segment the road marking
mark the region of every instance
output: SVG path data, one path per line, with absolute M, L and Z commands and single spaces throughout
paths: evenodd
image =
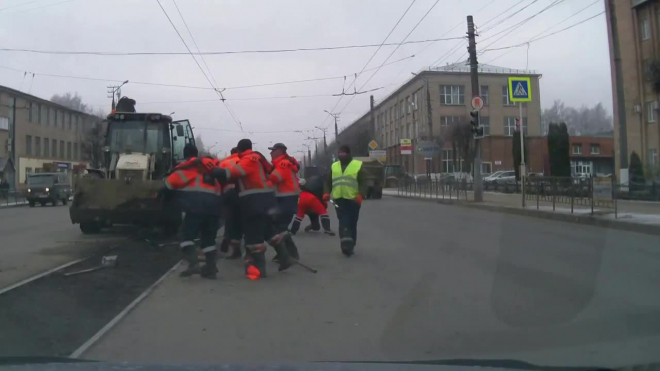
M 178 266 L 183 262 L 179 261 L 170 269 L 139 296 L 125 308 L 99 331 L 89 339 L 68 357 L 76 359 L 78 358 L 98 341 L 128 314 L 133 309 L 151 293 L 161 283 L 169 276 L 169 274 L 177 270 Z
M 70 266 L 86 260 L 92 257 L 94 255 L 75 260 L 56 267 L 23 280 L 2 289 L 0 289 L 0 295 L 1 295 L 11 290 L 43 277 Z

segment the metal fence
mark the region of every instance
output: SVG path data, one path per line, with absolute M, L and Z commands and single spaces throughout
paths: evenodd
M 465 181 L 453 181 L 426 179 L 422 180 L 402 179 L 397 183 L 397 191 L 399 195 L 413 197 L 444 199 L 452 199 L 468 201 L 468 191 L 473 191 L 473 183 Z
M 28 203 L 23 192 L 0 190 L 0 206 L 9 206 L 19 204 L 23 204 Z
M 525 179 L 525 186 L 523 189 L 523 207 L 530 206 L 528 201 L 535 203 L 538 210 L 541 202 L 551 203 L 554 212 L 557 204 L 570 205 L 572 214 L 576 206 L 583 206 L 590 207 L 593 214 L 595 208 L 610 208 L 615 209 L 616 215 L 616 192 L 614 192 L 614 182 L 610 179 L 607 180 L 609 189 L 609 197 L 594 196 L 594 178 L 548 177 L 530 177 Z M 596 186 L 600 186 L 604 183 L 600 180 Z

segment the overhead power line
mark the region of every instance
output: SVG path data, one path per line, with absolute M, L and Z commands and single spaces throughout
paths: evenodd
M 230 108 L 227 106 L 221 93 L 213 83 L 200 64 L 195 57 L 193 53 L 176 27 L 166 11 L 159 0 L 156 1 L 171 25 L 188 51 L 191 56 L 211 87 L 213 87 L 215 92 L 219 95 L 220 100 L 223 104 L 232 118 L 240 129 L 243 130 L 242 125 Z
M 117 79 L 91 77 L 68 75 L 55 74 L 36 72 L 5 66 L 0 66 L 0 68 L 9 70 L 21 73 L 25 73 L 47 77 L 71 79 L 120 83 L 126 81 L 126 79 L 121 80 Z M 353 75 L 353 73 L 349 73 L 343 75 L 308 79 L 276 82 L 227 87 L 223 90 L 243 89 L 261 87 L 312 82 L 323 81 L 337 79 L 342 79 L 349 75 Z M 203 90 L 215 90 L 215 88 L 204 86 L 197 86 L 174 84 L 136 81 L 129 78 L 130 84 L 135 85 L 158 86 L 190 89 Z M 416 57 L 412 55 L 389 63 L 385 65 L 390 65 L 404 61 Z M 365 70 L 366 71 L 375 70 L 377 67 Z
M 382 66 L 386 63 L 399 48 L 424 20 L 426 18 L 439 2 L 441 0 L 436 0 L 433 4 L 428 10 L 403 39 L 399 44 L 390 54 L 383 62 L 379 67 L 362 85 L 358 90 L 362 90 L 380 70 Z M 356 96 L 352 96 L 345 106 L 344 106 L 340 112 L 340 114 L 348 107 L 355 97 Z
M 518 44 L 496 48 L 491 48 L 482 50 L 482 53 L 493 51 L 509 49 L 525 46 L 529 44 L 546 38 L 552 36 L 570 29 L 582 24 L 599 16 L 605 14 L 604 11 L 590 17 L 569 26 L 559 30 L 543 36 L 531 39 L 527 41 Z
M 539 1 L 537 0 L 533 0 L 533 1 L 520 9 L 519 9 L 508 16 L 502 19 L 489 27 L 484 27 L 484 29 L 483 30 L 479 30 L 479 33 L 486 33 L 493 29 L 502 24 L 507 20 L 512 18 L 526 9 L 537 2 Z M 505 13 L 510 9 L 514 7 L 520 3 L 518 3 L 516 4 L 505 11 L 502 13 Z M 496 17 L 495 18 L 499 17 L 499 15 Z
M 172 51 L 166 52 L 126 52 L 122 51 L 118 52 L 106 51 L 78 51 L 56 50 L 46 50 L 23 48 L 0 48 L 0 51 L 7 52 L 19 52 L 56 55 L 80 55 L 103 56 L 165 56 L 190 55 L 188 54 L 209 56 L 216 55 L 251 54 L 304 52 L 309 51 L 325 51 L 349 49 L 357 49 L 378 47 L 385 46 L 397 46 L 399 43 L 384 43 L 382 44 L 372 44 L 352 45 L 299 48 L 275 49 L 251 50 L 225 51 L 189 52 L 176 52 Z M 443 37 L 439 38 L 408 41 L 403 44 L 415 44 L 434 43 L 440 41 L 449 41 L 463 38 L 459 37 L 446 38 Z
M 564 2 L 566 0 L 554 0 L 552 3 L 544 8 L 528 17 L 517 23 L 496 33 L 489 36 L 479 41 L 483 43 L 487 40 L 491 39 L 496 36 L 500 36 L 503 32 L 504 34 L 484 48 L 485 49 L 494 44 L 498 41 L 515 31 L 521 26 L 548 10 Z
M 23 10 L 15 12 L 11 12 L 3 14 L 1 15 L 15 15 L 33 11 L 58 5 L 75 1 L 76 0 L 64 0 L 66 1 L 62 1 L 55 3 L 48 4 L 33 8 Z M 15 5 L 17 6 L 3 8 L 3 9 L 7 9 L 19 6 L 21 5 Z M 20 4 L 22 5 L 26 5 L 30 3 L 24 3 L 26 4 Z M 32 3 L 37 1 L 41 0 L 36 0 L 36 1 L 32 1 Z
M 502 15 L 506 13 L 510 10 L 526 0 L 520 0 L 520 1 L 503 11 L 497 15 L 488 20 L 479 26 L 485 28 L 486 30 L 486 25 L 498 18 Z M 459 23 L 462 24 L 463 24 L 463 22 Z
M 349 85 L 348 90 L 355 85 L 359 76 L 363 73 L 368 65 L 373 59 L 378 52 L 387 41 L 388 39 L 409 11 L 416 1 L 417 0 L 413 0 L 403 13 L 389 32 L 383 40 L 376 51 L 375 51 L 364 65 L 359 73 L 355 75 L 353 82 Z M 324 119 L 319 126 L 323 127 L 326 121 L 332 114 L 338 106 L 344 96 L 340 96 L 336 103 L 330 111 L 325 111 L 330 113 L 324 117 Z

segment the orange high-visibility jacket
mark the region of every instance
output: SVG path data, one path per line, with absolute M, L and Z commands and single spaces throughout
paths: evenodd
M 270 182 L 276 187 L 276 196 L 279 197 L 295 196 L 297 197 L 300 192 L 299 180 L 296 174 L 297 169 L 293 163 L 289 160 L 289 156 L 283 155 L 274 159 L 273 162 L 274 168 L 269 177 Z
M 165 184 L 168 189 L 175 191 L 178 199 L 181 204 L 184 211 L 194 213 L 212 215 L 221 215 L 222 195 L 222 190 L 218 181 L 214 179 L 202 165 L 198 163 L 197 158 L 191 158 L 186 161 L 178 165 L 170 175 L 165 180 Z
M 232 154 L 221 161 L 219 167 L 222 168 L 226 169 L 230 169 L 234 166 L 239 162 L 239 157 L 238 153 L 234 153 L 236 154 Z M 236 185 L 235 182 L 228 182 L 223 188 L 223 192 L 227 192 L 232 189 L 235 189 Z
M 235 179 L 238 185 L 239 197 L 239 203 L 241 210 L 241 216 L 247 216 L 263 213 L 268 213 L 276 207 L 276 203 L 275 194 L 267 179 L 266 174 L 272 171 L 272 165 L 265 159 L 261 153 L 251 150 L 247 150 L 238 154 L 239 159 L 238 163 L 226 170 L 228 175 L 229 180 Z

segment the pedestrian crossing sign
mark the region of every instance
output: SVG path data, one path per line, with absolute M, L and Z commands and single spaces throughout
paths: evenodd
M 531 87 L 530 78 L 526 77 L 509 77 L 508 84 L 509 82 L 509 100 L 512 102 L 529 102 L 532 100 L 531 93 Z

